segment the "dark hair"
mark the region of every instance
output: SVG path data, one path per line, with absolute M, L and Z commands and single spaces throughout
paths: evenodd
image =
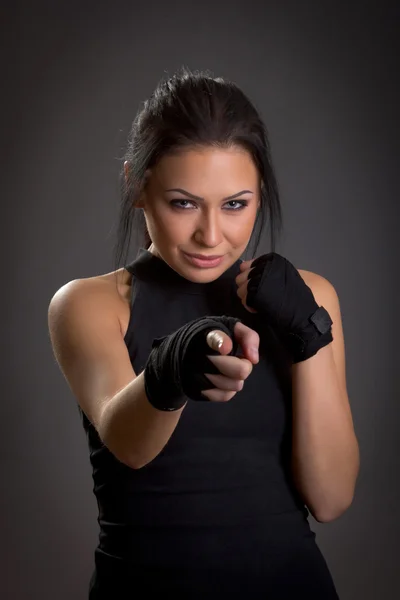
M 208 146 L 224 148 L 239 146 L 250 153 L 259 172 L 261 181 L 261 203 L 250 241 L 255 237 L 256 241 L 252 256 L 255 256 L 266 220 L 269 221 L 270 244 L 271 252 L 275 251 L 276 238 L 282 228 L 282 212 L 277 184 L 271 159 L 267 130 L 256 108 L 236 84 L 220 77 L 213 77 L 210 71 L 191 71 L 186 67 L 181 67 L 172 77 L 162 80 L 137 114 L 133 123 L 123 163 L 128 160 L 128 174 L 126 178 L 123 164 L 120 173 L 121 200 L 116 243 L 114 248 L 115 270 L 120 267 L 122 258 L 125 262 L 129 251 L 133 221 L 137 222 L 137 240 L 140 246 L 149 248 L 151 241 L 145 222 L 142 210 L 135 207 L 141 191 L 146 170 L 154 166 L 161 157 L 169 153 L 191 148 Z

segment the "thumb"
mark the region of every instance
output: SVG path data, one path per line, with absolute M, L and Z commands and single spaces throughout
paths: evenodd
M 233 344 L 231 338 L 224 332 L 220 330 L 211 330 L 207 335 L 206 340 L 209 347 L 214 350 L 218 352 L 222 355 L 227 355 L 232 350 Z

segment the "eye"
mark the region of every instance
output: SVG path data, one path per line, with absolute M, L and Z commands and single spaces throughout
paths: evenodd
M 248 204 L 248 200 L 231 200 L 225 204 L 228 205 L 228 209 L 224 209 L 232 212 L 236 212 L 245 208 Z M 191 201 L 184 199 L 178 199 L 170 201 L 170 205 L 179 210 L 186 210 L 193 204 Z
M 232 207 L 228 210 L 237 211 L 241 210 L 247 206 L 248 206 L 248 201 L 244 200 L 239 200 L 241 201 L 235 200 L 233 200 L 226 203 L 231 205 L 233 204 L 237 205 L 236 208 Z
M 187 208 L 186 206 L 182 206 L 183 203 L 192 204 L 189 200 L 184 199 L 181 199 L 177 200 L 172 200 L 170 203 L 174 208 L 186 210 Z

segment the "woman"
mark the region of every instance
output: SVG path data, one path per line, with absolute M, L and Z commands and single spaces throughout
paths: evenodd
M 49 308 L 49 328 L 56 358 L 78 402 L 88 439 L 100 528 L 89 595 L 91 600 L 132 598 L 170 591 L 177 598 L 287 598 L 338 599 L 333 580 L 307 520 L 309 512 L 320 522 L 333 521 L 352 503 L 359 464 L 358 448 L 346 390 L 343 335 L 338 299 L 332 284 L 315 273 L 300 271 L 274 251 L 276 234 L 281 224 L 281 208 L 264 125 L 254 106 L 236 85 L 206 73 L 183 70 L 160 84 L 135 119 L 122 171 L 123 193 L 115 272 L 70 282 L 55 293 Z M 145 217 L 145 241 L 136 258 L 121 269 L 117 268 L 135 215 Z M 254 238 L 257 244 L 268 219 L 272 251 L 247 261 L 240 259 Z

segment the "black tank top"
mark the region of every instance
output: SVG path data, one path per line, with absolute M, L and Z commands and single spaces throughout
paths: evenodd
M 132 469 L 117 460 L 102 442 L 86 415 L 80 410 L 87 435 L 94 482 L 94 492 L 98 504 L 99 542 L 95 552 L 95 568 L 90 584 L 91 600 L 103 598 L 139 598 L 142 594 L 170 591 L 180 598 L 242 597 L 245 593 L 252 598 L 321 598 L 325 600 L 338 597 L 330 574 L 308 522 L 308 512 L 293 484 L 290 469 L 291 443 L 291 362 L 279 340 L 264 318 L 245 309 L 237 295 L 236 278 L 241 260 L 237 261 L 214 282 L 202 284 L 189 281 L 172 269 L 165 261 L 142 248 L 135 260 L 125 267 L 133 275 L 130 322 L 124 339 L 136 374 L 143 372 L 154 339 L 171 333 L 189 321 L 202 316 L 228 315 L 237 317 L 260 334 L 260 359 L 240 391 L 226 403 L 188 401 L 172 436 L 157 457 L 140 469 Z

